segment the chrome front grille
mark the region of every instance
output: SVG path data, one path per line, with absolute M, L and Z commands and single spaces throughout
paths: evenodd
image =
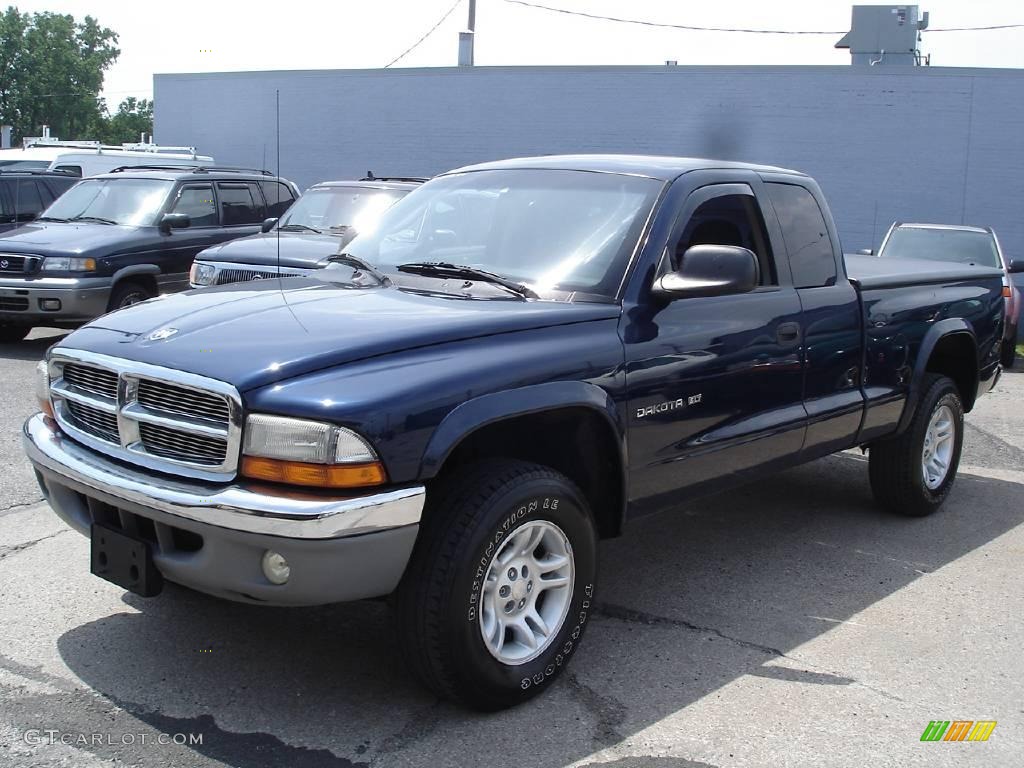
M 118 440 L 118 427 L 116 415 L 96 407 L 79 402 L 71 400 L 66 403 L 68 411 L 76 424 L 86 431 L 101 438 L 109 440 Z
M 90 447 L 117 458 L 157 470 L 215 481 L 228 479 L 236 473 L 241 439 L 242 411 L 241 400 L 235 388 L 222 382 L 175 370 L 82 351 L 58 349 L 50 356 L 49 365 L 51 398 L 58 423 L 72 437 Z
M 227 268 L 217 270 L 215 284 L 219 285 L 240 282 L 302 276 L 304 272 L 297 272 L 270 270 L 262 270 L 251 268 Z
M 195 390 L 177 386 L 164 382 L 157 382 L 150 380 L 140 380 L 137 395 L 138 403 L 148 408 L 170 414 L 182 415 L 194 418 L 202 418 L 217 422 L 226 423 L 229 417 L 228 403 L 223 396 L 199 392 Z
M 0 253 L 0 273 L 25 273 L 34 271 L 34 270 L 40 260 L 40 256 L 15 254 Z
M 117 393 L 118 376 L 117 372 L 74 363 L 67 363 L 63 370 L 63 377 L 66 382 L 79 389 L 111 399 L 116 399 Z

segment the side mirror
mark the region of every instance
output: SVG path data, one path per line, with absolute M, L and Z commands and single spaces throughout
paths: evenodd
M 678 270 L 658 278 L 651 289 L 654 294 L 671 300 L 684 297 L 696 297 L 746 293 L 755 289 L 759 282 L 759 267 L 756 255 L 747 248 L 721 245 L 696 245 L 687 249 L 682 256 L 682 262 Z
M 270 232 L 276 225 L 278 222 L 278 218 L 266 218 L 261 225 L 261 232 L 266 233 Z
M 873 248 L 868 248 L 864 249 L 860 249 L 856 251 L 856 255 L 862 255 L 871 256 L 875 255 Z
M 1009 263 L 1008 272 L 1013 274 L 1017 274 L 1024 273 L 1024 259 L 1012 259 Z
M 160 218 L 159 227 L 161 231 L 168 233 L 173 229 L 189 228 L 191 224 L 191 219 L 188 214 L 180 213 L 166 213 Z

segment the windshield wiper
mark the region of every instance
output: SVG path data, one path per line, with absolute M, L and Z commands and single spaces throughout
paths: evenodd
M 413 262 L 400 265 L 396 268 L 402 272 L 427 276 L 450 277 L 461 278 L 486 282 L 501 286 L 522 297 L 527 298 L 540 299 L 539 295 L 529 287 L 494 273 L 468 266 L 442 262 Z
M 391 285 L 391 280 L 387 276 L 365 261 L 348 253 L 337 253 L 329 256 L 326 260 L 331 263 L 339 263 L 353 268 L 356 273 L 364 272 L 375 278 L 379 284 L 385 287 Z
M 65 218 L 52 217 L 44 216 L 40 216 L 35 219 L 35 221 L 51 221 L 56 222 L 67 223 L 69 220 Z
M 279 230 L 286 231 L 311 231 L 318 234 L 322 234 L 321 230 L 303 224 L 295 223 L 290 223 L 278 227 Z
M 106 218 L 94 216 L 81 216 L 72 217 L 69 221 L 88 221 L 111 225 L 117 225 L 118 222 Z

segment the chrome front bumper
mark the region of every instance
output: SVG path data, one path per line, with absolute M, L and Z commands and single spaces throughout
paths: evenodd
M 56 514 L 69 525 L 89 537 L 95 523 L 112 526 L 149 543 L 155 567 L 170 581 L 213 595 L 236 601 L 277 605 L 316 605 L 388 595 L 397 587 L 414 546 L 425 499 L 424 487 L 415 486 L 348 498 L 325 498 L 310 494 L 286 497 L 267 487 L 210 484 L 164 477 L 134 469 L 92 452 L 62 435 L 54 423 L 38 413 L 24 424 L 23 442 L 46 498 Z M 269 549 L 287 558 L 292 573 L 286 584 L 271 583 L 261 569 L 261 558 Z
M 51 473 L 110 496 L 196 522 L 228 529 L 288 538 L 323 539 L 357 535 L 415 524 L 420 521 L 426 491 L 422 485 L 349 498 L 292 498 L 259 491 L 237 484 L 225 486 L 167 478 L 127 468 L 82 447 L 61 435 L 57 429 L 48 424 L 41 413 L 26 420 L 23 432 L 24 449 L 37 470 Z

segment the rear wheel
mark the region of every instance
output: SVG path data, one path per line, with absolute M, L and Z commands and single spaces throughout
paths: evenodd
M 436 694 L 481 710 L 494 710 L 518 704 L 541 692 L 559 675 L 577 649 L 593 605 L 596 570 L 596 532 L 584 497 L 571 481 L 549 468 L 519 461 L 495 460 L 472 465 L 431 491 L 431 498 L 410 563 L 396 597 L 401 643 L 408 666 Z
M 142 283 L 131 281 L 122 281 L 117 284 L 112 291 L 108 305 L 108 312 L 124 308 L 148 299 L 155 295 L 150 288 Z
M 870 446 L 869 469 L 872 491 L 877 502 L 889 511 L 912 516 L 928 515 L 937 510 L 949 493 L 955 480 L 963 442 L 963 407 L 956 387 L 948 377 L 929 373 L 924 382 L 924 392 L 917 411 L 905 432 L 897 437 L 880 441 Z
M 0 324 L 0 343 L 8 344 L 20 342 L 33 330 L 31 326 Z

